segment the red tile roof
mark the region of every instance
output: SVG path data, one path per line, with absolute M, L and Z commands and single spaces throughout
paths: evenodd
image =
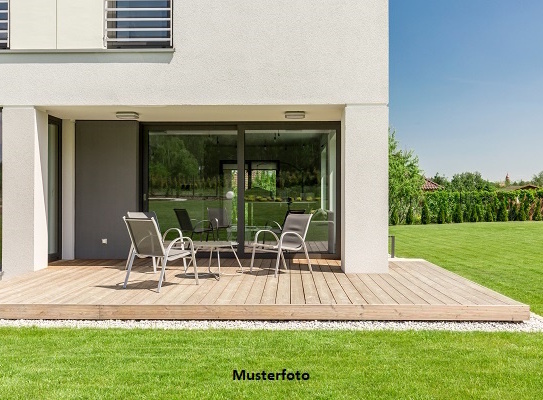
M 423 183 L 422 190 L 425 191 L 433 191 L 438 190 L 443 188 L 444 187 L 426 178 L 424 178 L 425 182 Z

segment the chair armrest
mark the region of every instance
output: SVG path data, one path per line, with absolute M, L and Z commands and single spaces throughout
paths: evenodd
M 276 221 L 272 220 L 271 221 L 267 221 L 265 224 L 266 227 L 272 227 L 273 229 L 277 228 L 280 232 L 282 230 L 282 226 Z M 274 224 L 275 224 L 275 226 L 271 226 Z
M 205 223 L 203 222 L 208 222 L 208 227 L 206 228 L 213 230 L 213 226 L 210 220 L 202 220 L 198 222 L 192 227 L 195 229 L 201 224 Z
M 195 254 L 193 240 L 189 237 L 185 237 L 181 236 L 177 238 L 170 242 L 169 246 L 167 248 L 166 253 L 170 253 L 169 252 L 177 243 L 181 242 L 183 244 L 182 245 L 181 249 L 185 250 L 185 242 L 188 242 L 188 246 L 190 249 L 191 253 L 194 257 Z M 171 229 L 175 229 L 177 228 L 173 228 Z
M 162 240 L 164 241 L 166 238 L 167 234 L 171 231 L 177 231 L 178 235 L 178 238 L 182 238 L 182 233 L 180 229 L 176 228 L 169 228 L 163 235 Z
M 265 229 L 263 229 L 256 232 L 254 242 L 255 244 L 258 243 L 258 236 L 262 233 L 270 233 L 274 237 L 277 242 L 279 242 L 279 238 L 278 237 L 273 231 Z
M 280 242 L 279 245 L 282 246 L 283 238 L 288 235 L 293 235 L 299 238 L 301 242 L 300 245 L 305 242 L 302 236 L 299 234 L 295 232 L 289 231 L 282 233 L 279 242 Z

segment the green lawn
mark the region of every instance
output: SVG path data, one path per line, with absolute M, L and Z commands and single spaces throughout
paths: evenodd
M 401 257 L 412 257 L 425 259 L 519 301 L 530 305 L 532 311 L 543 315 L 543 222 L 497 222 L 495 223 L 471 223 L 436 225 L 390 226 L 390 234 L 396 235 L 396 256 Z
M 0 329 L 0 398 L 10 399 L 127 398 L 185 399 L 200 398 L 233 399 L 402 399 L 537 399 L 543 384 L 543 335 L 500 333 L 400 332 L 347 332 L 313 331 L 284 332 L 270 331 L 195 331 L 55 329 Z M 232 381 L 232 370 L 280 372 L 284 369 L 310 373 L 309 381 Z

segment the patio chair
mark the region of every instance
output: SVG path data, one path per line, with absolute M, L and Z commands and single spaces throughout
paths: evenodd
M 210 221 L 213 228 L 214 232 L 216 231 L 216 235 L 215 240 L 219 240 L 219 234 L 221 229 L 225 230 L 227 236 L 227 240 L 230 240 L 231 230 L 231 221 L 228 212 L 226 208 L 207 208 L 208 216 L 209 221 Z
M 252 254 L 250 268 L 251 273 L 254 263 L 255 253 L 257 249 L 262 252 L 267 252 L 276 253 L 277 257 L 274 276 L 277 277 L 279 266 L 279 262 L 281 257 L 284 267 L 288 270 L 283 253 L 287 251 L 290 252 L 296 252 L 304 249 L 310 272 L 313 273 L 312 268 L 308 253 L 307 247 L 305 243 L 305 239 L 313 214 L 289 214 L 286 219 L 280 237 L 277 236 L 273 231 L 264 229 L 257 232 L 255 236 L 255 240 L 252 246 Z M 258 238 L 260 234 L 265 234 L 268 233 L 273 235 L 277 244 L 267 244 L 258 242 Z
M 192 221 L 186 209 L 174 209 L 176 216 L 180 226 L 181 230 L 186 233 L 190 232 L 192 238 L 195 233 L 200 235 L 200 241 L 204 233 L 206 233 L 206 242 L 209 238 L 209 233 L 213 233 L 213 226 L 209 220 L 204 220 L 200 221 L 193 225 Z
M 157 215 L 154 211 L 144 212 L 132 212 L 128 211 L 127 213 L 127 217 L 130 218 L 140 218 L 138 219 L 154 218 L 160 231 L 160 227 L 158 221 Z M 132 244 L 131 245 L 125 267 L 126 270 L 128 267 L 129 261 L 134 251 L 134 248 Z M 156 269 L 158 262 L 157 258 L 152 256 L 153 268 L 154 273 L 156 273 Z M 138 257 L 141 258 L 145 258 L 143 257 Z
M 189 237 L 183 237 L 182 232 L 176 228 L 172 228 L 167 231 L 161 236 L 158 226 L 154 218 L 131 218 L 123 217 L 134 249 L 134 251 L 131 255 L 123 288 L 126 288 L 135 256 L 142 257 L 157 257 L 161 259 L 162 265 L 157 292 L 160 292 L 162 283 L 165 279 L 165 273 L 167 262 L 183 258 L 185 273 L 187 269 L 186 259 L 189 258 L 194 268 L 194 272 L 196 284 L 199 284 L 194 247 L 192 241 Z M 166 247 L 164 242 L 166 235 L 171 231 L 177 231 L 179 236 L 172 241 Z M 188 241 L 188 249 L 185 249 L 185 245 L 184 241 Z
M 288 215 L 293 214 L 304 214 L 306 210 L 302 209 L 288 209 L 285 214 L 285 216 L 282 224 L 280 224 L 276 221 L 275 220 L 267 221 L 265 224 L 268 230 L 272 231 L 274 233 L 279 236 L 282 233 L 283 227 L 288 216 Z M 265 232 L 262 238 L 262 243 L 265 243 Z

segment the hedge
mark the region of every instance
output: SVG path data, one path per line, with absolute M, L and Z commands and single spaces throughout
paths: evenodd
M 443 190 L 423 193 L 422 200 L 414 207 L 410 208 L 411 214 L 408 223 L 440 223 L 485 222 L 508 221 L 524 221 L 531 220 L 538 221 L 542 220 L 543 189 L 536 190 L 519 190 L 507 192 L 496 191 L 462 192 L 445 191 Z

